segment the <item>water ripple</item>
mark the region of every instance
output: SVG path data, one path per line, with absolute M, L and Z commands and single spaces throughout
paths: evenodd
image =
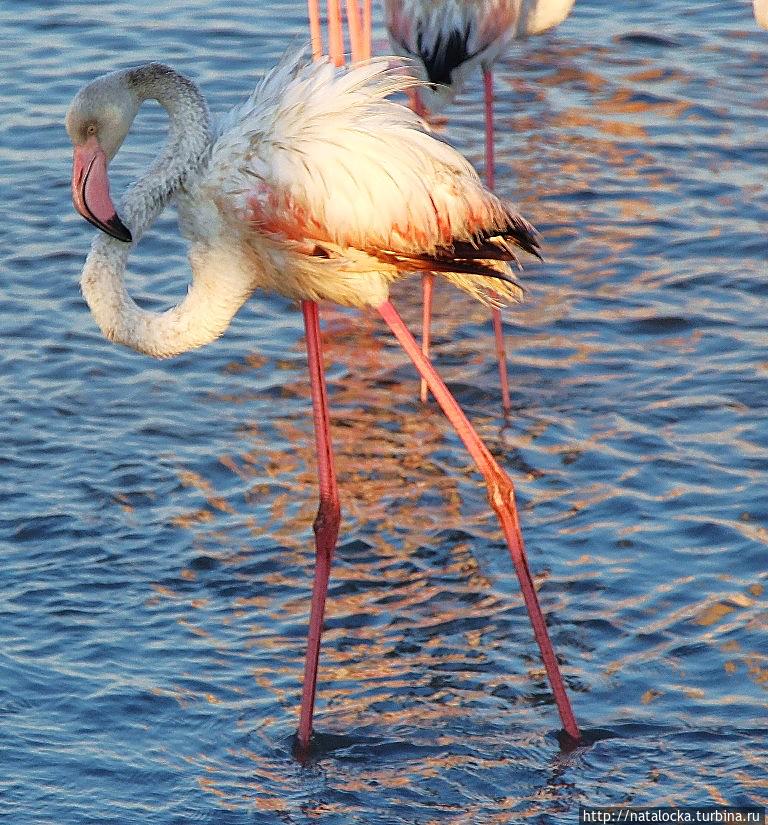
M 546 263 L 525 269 L 526 302 L 507 313 L 514 413 L 502 420 L 486 309 L 438 285 L 434 359 L 492 451 L 515 478 L 532 572 L 586 740 L 574 750 L 558 740 L 558 721 L 508 556 L 471 463 L 434 408 L 417 405 L 414 373 L 372 314 L 323 307 L 324 342 L 344 520 L 330 590 L 313 759 L 303 768 L 292 758 L 313 560 L 311 524 L 316 506 L 315 462 L 300 314 L 284 299 L 256 295 L 218 344 L 163 364 L 117 349 L 97 333 L 76 284 L 92 231 L 71 210 L 68 175 L 72 155 L 61 124 L 68 100 L 85 81 L 100 72 L 161 57 L 197 79 L 218 113 L 240 100 L 286 48 L 306 37 L 304 5 L 296 0 L 250 4 L 186 0 L 148 9 L 118 0 L 83 9 L 74 2 L 0 10 L 1 157 L 6 175 L 0 186 L 0 313 L 5 347 L 0 385 L 0 541 L 2 545 L 0 697 L 4 762 L 0 806 L 17 823 L 360 823 L 572 823 L 578 805 L 768 804 L 766 589 L 768 454 L 765 322 L 767 306 L 765 34 L 755 30 L 747 3 L 580 3 L 560 30 L 514 48 L 498 70 L 498 185 L 542 231 Z M 186 252 L 168 212 L 133 256 L 130 288 L 148 308 L 167 307 L 187 286 Z M 437 131 L 482 168 L 482 95 L 475 77 Z M 147 109 L 111 169 L 117 191 L 154 155 L 165 128 L 160 111 Z M 406 319 L 417 326 L 420 308 L 411 282 L 394 291 Z M 377 17 L 374 42 L 384 51 L 384 34 Z

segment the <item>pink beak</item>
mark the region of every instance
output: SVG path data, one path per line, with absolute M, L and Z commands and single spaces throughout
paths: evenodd
M 111 237 L 124 242 L 132 242 L 132 237 L 130 232 L 117 215 L 109 193 L 109 182 L 107 172 L 107 158 L 96 137 L 92 136 L 84 144 L 75 146 L 73 159 L 72 186 L 73 203 L 77 211 L 88 221 Z

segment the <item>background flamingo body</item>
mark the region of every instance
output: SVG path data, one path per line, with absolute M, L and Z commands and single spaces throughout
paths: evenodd
M 575 0 L 385 0 L 386 24 L 393 47 L 400 54 L 412 58 L 417 71 L 428 80 L 424 87 L 408 92 L 413 110 L 426 117 L 430 108 L 438 108 L 455 97 L 469 74 L 480 64 L 483 73 L 485 104 L 485 178 L 489 189 L 495 188 L 495 164 L 492 65 L 505 51 L 512 39 L 542 32 L 558 24 L 568 16 Z M 501 312 L 495 305 L 492 316 L 503 409 L 508 412 L 511 406 Z M 431 275 L 423 277 L 422 349 L 425 355 L 429 355 L 433 285 Z M 421 400 L 427 401 L 426 383 L 421 381 Z M 424 107 L 423 95 L 428 103 Z
M 486 71 L 504 54 L 513 40 L 543 32 L 559 24 L 568 16 L 576 0 L 385 0 L 385 21 L 393 48 L 398 54 L 414 59 L 422 77 L 430 83 L 425 92 L 427 108 L 437 108 L 453 99 L 461 89 L 467 77 L 480 66 Z

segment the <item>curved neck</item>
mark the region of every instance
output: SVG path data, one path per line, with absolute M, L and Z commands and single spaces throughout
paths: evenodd
M 137 100 L 137 108 L 146 100 L 156 100 L 167 111 L 169 118 L 168 136 L 162 152 L 141 178 L 131 185 L 124 194 L 121 205 L 122 217 L 137 240 L 159 215 L 188 177 L 196 175 L 209 154 L 212 142 L 212 134 L 208 107 L 197 87 L 185 77 L 160 64 L 151 64 L 125 71 L 125 84 Z
M 82 273 L 81 290 L 94 318 L 105 336 L 112 341 L 156 358 L 171 357 L 212 342 L 225 332 L 234 316 L 251 295 L 256 285 L 240 277 L 244 267 L 229 248 L 201 247 L 189 251 L 194 279 L 181 303 L 163 312 L 153 312 L 140 308 L 127 292 L 123 279 L 131 246 L 101 235 L 94 241 Z
M 218 275 L 214 257 L 194 250 L 190 255 L 193 268 L 193 282 L 183 300 L 167 312 L 157 313 L 141 309 L 127 292 L 124 282 L 128 256 L 133 247 L 99 233 L 93 242 L 81 276 L 81 289 L 92 313 L 103 333 L 111 340 L 156 357 L 169 357 L 210 342 L 223 334 L 234 315 L 250 295 L 251 289 Z M 197 177 L 208 156 L 212 142 L 209 112 L 203 97 L 191 82 L 168 67 L 151 64 L 121 73 L 124 87 L 135 99 L 137 108 L 145 99 L 155 99 L 167 110 L 169 117 L 169 134 L 163 151 L 143 176 L 127 189 L 120 207 L 123 220 L 132 232 L 135 243 L 159 215 L 178 190 Z

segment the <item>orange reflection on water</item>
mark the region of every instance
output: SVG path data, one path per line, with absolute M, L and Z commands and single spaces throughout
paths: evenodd
M 500 614 L 510 600 L 495 593 L 469 541 L 458 539 L 435 560 L 418 556 L 442 530 L 467 529 L 475 536 L 496 536 L 497 528 L 486 506 L 468 505 L 465 491 L 480 484 L 469 460 L 449 438 L 441 415 L 414 403 L 418 378 L 381 331 L 377 316 L 323 307 L 325 361 L 330 370 L 331 425 L 342 501 L 341 543 L 365 533 L 365 549 L 340 552 L 332 576 L 318 697 L 319 720 L 332 717 L 334 730 L 422 728 L 440 730 L 507 687 L 521 700 L 543 677 L 537 661 L 513 673 L 483 672 L 476 682 L 442 690 L 434 680 L 472 656 L 472 664 L 485 665 L 504 643 L 480 627 L 462 631 L 463 651 L 447 645 L 441 627 Z M 657 254 L 628 270 L 626 258 L 636 258 L 639 240 L 652 241 L 676 210 L 677 183 L 654 154 L 654 126 L 695 116 L 688 101 L 676 99 L 669 85 L 685 83 L 685 75 L 636 60 L 622 85 L 576 65 L 589 51 L 574 48 L 557 56 L 562 62 L 540 81 L 545 88 L 577 88 L 585 99 L 533 117 L 515 111 L 500 118 L 503 137 L 498 156 L 510 174 L 501 184 L 534 223 L 552 226 L 544 237 L 546 264 L 531 263 L 521 277 L 529 290 L 527 303 L 507 311 L 518 327 L 511 335 L 511 363 L 516 363 L 515 345 L 528 346 L 519 361 L 545 378 L 550 370 L 562 371 L 564 384 L 611 352 L 611 344 L 598 336 L 564 334 L 557 324 L 582 312 L 592 325 L 648 319 L 658 312 L 647 295 L 676 276 L 675 266 Z M 315 515 L 317 482 L 308 383 L 303 374 L 289 379 L 283 397 L 303 399 L 306 415 L 271 420 L 279 444 L 255 420 L 245 429 L 242 449 L 219 456 L 219 465 L 248 485 L 242 501 L 218 496 L 214 483 L 185 471 L 179 476 L 202 493 L 206 506 L 178 516 L 176 521 L 226 567 L 237 568 L 250 557 L 246 541 L 235 550 L 225 525 L 217 535 L 210 531 L 228 515 L 247 525 L 250 534 L 282 544 L 285 562 L 306 578 L 297 590 L 296 574 L 266 573 L 261 581 L 288 596 L 235 597 L 220 625 L 241 625 L 240 650 L 273 650 L 281 664 L 256 664 L 248 670 L 263 693 L 273 696 L 283 715 L 297 714 L 302 648 L 265 629 L 266 621 L 296 625 L 307 618 L 313 549 L 310 525 Z M 759 606 L 763 585 L 675 602 L 675 594 L 690 592 L 693 579 L 686 574 L 589 607 L 589 618 L 603 621 L 615 636 L 605 650 L 581 649 L 583 659 L 605 662 L 591 684 L 653 668 L 669 673 L 654 689 L 628 683 L 625 713 L 631 719 L 638 703 L 651 715 L 665 702 L 704 701 L 711 695 L 707 686 L 694 683 L 682 654 L 671 653 L 678 624 L 722 657 L 722 679 L 748 678 L 765 687 L 768 667 L 764 654 L 718 644 L 727 630 L 746 625 L 765 628 L 766 611 Z M 461 330 L 468 323 L 487 326 L 487 311 L 466 296 L 440 286 L 436 309 L 434 360 L 449 382 L 477 389 L 477 376 L 494 358 L 491 337 L 468 340 Z M 550 428 L 579 429 L 562 411 L 552 423 L 541 413 L 514 432 L 514 447 L 558 459 L 565 469 L 585 455 L 600 455 L 620 431 L 609 415 L 593 423 L 594 431 L 540 446 Z M 634 537 L 648 537 L 648 523 L 619 521 L 614 545 L 573 560 L 569 582 L 587 589 L 604 578 L 613 581 L 634 573 Z M 596 482 L 568 492 L 566 508 L 547 519 L 559 537 L 575 537 L 612 524 L 577 518 L 616 496 L 617 487 Z M 228 765 L 208 766 L 220 795 L 261 810 L 282 811 L 281 803 L 245 771 L 232 779 Z M 541 800 L 558 797 L 548 785 L 527 808 L 514 798 L 499 798 L 497 817 L 482 809 L 482 821 L 503 823 L 541 816 Z M 335 785 L 354 792 L 408 784 L 401 775 L 374 766 Z M 454 767 L 466 767 L 468 759 L 442 753 L 408 765 L 408 782 L 439 776 Z M 412 327 L 418 328 L 420 282 L 415 278 L 395 287 L 395 300 Z M 499 449 L 496 400 L 480 400 L 471 414 L 483 436 Z M 558 485 L 531 485 L 527 504 L 532 515 L 564 497 Z M 656 337 L 653 343 L 684 355 L 697 349 L 700 331 Z M 227 373 L 245 376 L 266 366 L 266 360 L 254 353 L 226 366 Z M 648 637 L 641 649 L 627 654 L 625 640 L 634 620 Z M 663 491 L 647 490 L 642 496 L 656 502 L 680 497 L 691 491 L 679 484 Z M 652 797 L 659 774 L 652 766 L 632 787 Z M 548 595 L 553 616 L 575 598 L 567 591 Z M 430 576 L 429 563 L 463 582 L 454 588 Z M 521 472 L 533 479 L 557 474 L 536 465 L 535 456 Z M 440 822 L 473 822 L 475 810 L 444 814 Z M 744 522 L 738 529 L 765 544 L 765 528 Z M 216 630 L 186 622 L 190 632 L 215 642 Z M 309 803 L 302 813 L 319 818 L 334 806 Z M 647 456 L 636 454 L 637 465 L 619 479 L 620 485 L 634 479 Z M 246 404 L 255 394 L 243 391 L 217 401 Z M 249 507 L 267 502 L 265 524 L 249 515 Z M 689 313 L 707 310 L 706 299 L 692 293 Z M 584 296 L 604 298 L 604 305 L 580 310 Z M 649 401 L 648 409 L 672 409 L 675 399 Z M 417 638 L 402 652 L 398 647 L 408 629 Z M 594 370 L 593 380 L 610 381 L 611 372 Z M 264 754 L 245 754 L 263 771 Z M 429 686 L 428 701 L 407 694 Z M 741 702 L 735 686 L 722 704 Z M 656 802 L 686 802 L 673 793 Z M 268 778 L 283 785 L 279 771 Z M 181 598 L 169 590 L 157 597 Z

